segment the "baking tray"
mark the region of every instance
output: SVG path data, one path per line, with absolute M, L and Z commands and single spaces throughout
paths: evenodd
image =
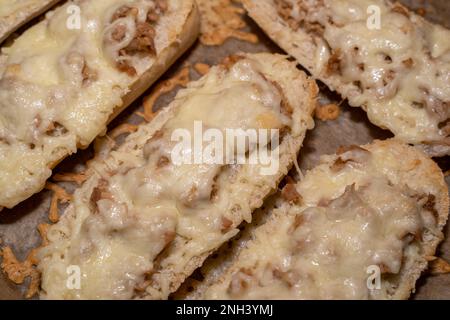
M 391 133 L 380 129 L 374 126 L 369 122 L 365 113 L 360 108 L 351 108 L 343 102 L 341 106 L 341 113 L 338 119 L 324 122 L 317 120 L 315 129 L 308 134 L 299 157 L 300 169 L 305 170 L 313 168 L 318 162 L 319 157 L 324 154 L 334 153 L 338 147 L 344 145 L 369 143 L 375 139 L 385 139 L 391 137 Z M 11 247 L 19 260 L 25 259 L 31 250 L 40 245 L 41 239 L 36 227 L 41 223 L 49 223 L 48 214 L 53 193 L 48 190 L 44 190 L 19 205 L 12 210 L 4 210 L 0 215 L 0 245 Z M 259 40 L 256 44 L 234 39 L 229 39 L 221 46 L 206 46 L 198 42 L 163 76 L 160 82 L 171 78 L 183 68 L 191 66 L 190 71 L 190 76 L 193 81 L 201 75 L 192 67 L 197 63 L 205 63 L 211 65 L 221 62 L 227 56 L 240 52 L 262 52 L 283 53 L 280 49 L 264 35 L 261 31 L 248 17 L 243 17 L 247 25 L 243 30 L 257 35 Z M 418 281 L 417 290 L 411 299 L 450 299 L 450 274 L 434 276 L 426 274 Z M 401 2 L 413 9 L 424 8 L 427 19 L 450 28 L 450 2 L 446 0 L 405 0 Z M 87 161 L 94 156 L 93 146 L 67 159 L 55 169 L 53 173 L 81 172 L 84 168 Z M 131 106 L 110 125 L 110 130 L 124 123 L 138 124 L 144 120 L 136 114 L 143 111 L 143 99 L 154 91 L 155 85 Z M 23 299 L 26 292 L 29 279 L 23 285 L 16 285 L 8 281 L 1 273 L 0 278 L 0 299 Z M 450 261 L 450 228 L 448 224 L 445 231 L 446 239 L 441 245 L 437 256 Z M 322 102 L 341 102 L 339 96 L 328 91 L 325 86 L 320 85 Z M 157 100 L 155 107 L 160 108 L 166 106 L 173 98 L 178 88 L 169 93 L 164 95 Z M 450 157 L 445 157 L 437 160 L 442 169 L 446 171 L 450 168 Z M 76 185 L 72 183 L 63 182 L 58 184 L 69 192 L 73 191 Z M 59 211 L 63 213 L 64 205 L 59 204 Z

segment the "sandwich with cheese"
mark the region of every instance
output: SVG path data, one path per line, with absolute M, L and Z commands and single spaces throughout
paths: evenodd
M 204 265 L 205 277 L 203 282 L 191 282 L 192 291 L 183 297 L 191 299 L 390 299 L 407 299 L 414 290 L 416 282 L 434 254 L 439 243 L 443 238 L 442 230 L 446 222 L 449 208 L 448 189 L 440 168 L 421 151 L 395 140 L 373 142 L 369 145 L 342 148 L 334 155 L 322 157 L 319 165 L 311 171 L 297 184 L 287 184 L 279 195 L 272 202 L 272 208 L 266 210 L 266 222 L 259 227 L 249 226 L 242 237 L 234 243 L 228 257 L 224 253 L 217 263 L 212 260 Z
M 386 0 L 243 0 L 250 15 L 273 40 L 291 55 L 315 77 L 346 98 L 351 106 L 361 107 L 366 111 L 371 122 L 394 133 L 397 138 L 407 143 L 417 145 L 433 156 L 442 156 L 450 154 L 450 31 L 440 26 L 429 22 L 398 3 L 393 4 Z
M 28 22 L 43 13 L 62 0 L 0 0 L 0 43 L 4 41 L 9 35 Z
M 107 124 L 152 84 L 195 41 L 199 31 L 199 14 L 194 0 L 78 0 L 70 2 L 47 15 L 46 19 L 25 32 L 11 46 L 4 48 L 0 57 L 0 207 L 11 208 L 42 189 L 56 164 L 79 148 L 86 148 L 96 136 L 105 132 Z
M 161 111 L 150 123 L 141 126 L 117 149 L 104 158 L 94 161 L 90 166 L 90 178 L 75 192 L 73 201 L 59 222 L 51 227 L 47 235 L 49 244 L 38 252 L 39 263 L 38 268 L 42 275 L 41 299 L 166 299 L 214 251 L 239 232 L 238 226 L 244 221 L 251 221 L 253 210 L 261 206 L 265 198 L 277 188 L 279 182 L 295 162 L 307 130 L 314 127 L 312 116 L 316 103 L 317 85 L 283 56 L 263 53 L 233 56 L 223 64 L 212 68 L 208 74 L 179 91 L 172 103 Z M 78 287 L 68 288 L 66 284 L 73 269 L 77 271 L 80 281 Z M 276 161 L 276 167 L 262 160 L 261 153 Z

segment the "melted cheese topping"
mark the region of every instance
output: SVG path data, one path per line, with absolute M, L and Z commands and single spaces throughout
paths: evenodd
M 137 71 L 135 77 L 119 71 L 108 53 L 110 47 L 106 39 L 113 13 L 125 5 L 138 9 L 139 14 L 144 16 L 153 5 L 153 0 L 122 0 L 80 1 L 73 3 L 80 7 L 81 21 L 80 29 L 76 27 L 77 20 L 72 11 L 68 11 L 68 4 L 49 14 L 46 20 L 31 28 L 15 41 L 12 46 L 3 49 L 5 62 L 1 69 L 0 88 L 0 206 L 11 207 L 40 189 L 51 173 L 50 167 L 65 156 L 76 151 L 77 146 L 86 146 L 99 134 L 104 130 L 110 116 L 117 107 L 122 105 L 122 97 L 128 93 L 130 87 L 143 72 L 149 69 L 154 61 L 154 56 L 144 56 L 134 57 L 132 63 Z M 170 0 L 168 12 L 161 18 L 156 27 L 155 47 L 158 54 L 168 45 L 167 32 L 167 25 L 181 5 L 178 0 Z M 134 29 L 130 27 L 131 37 L 128 41 L 132 40 Z
M 131 147 L 113 152 L 105 162 L 94 164 L 95 175 L 80 189 L 75 193 L 73 205 L 60 223 L 50 229 L 48 236 L 52 243 L 40 252 L 42 277 L 43 298 L 69 299 L 126 298 L 136 297 L 145 290 L 150 290 L 148 281 L 154 272 L 154 263 L 160 253 L 171 244 L 181 248 L 170 253 L 181 273 L 192 257 L 199 256 L 217 247 L 238 232 L 237 227 L 243 217 L 225 216 L 232 212 L 232 201 L 226 188 L 219 188 L 232 180 L 239 167 L 216 164 L 176 165 L 171 162 L 171 152 L 175 146 L 171 136 L 175 129 L 186 129 L 194 136 L 194 121 L 202 121 L 205 128 L 214 128 L 223 131 L 228 128 L 253 129 L 270 128 L 277 129 L 291 125 L 292 120 L 281 113 L 281 95 L 276 87 L 263 76 L 259 62 L 248 59 L 238 61 L 230 70 L 216 68 L 197 83 L 180 92 L 175 99 L 174 107 L 169 107 L 167 122 L 150 138 L 145 136 L 145 126 L 127 140 Z M 66 268 L 72 265 L 79 265 L 82 275 L 81 290 L 69 290 L 66 286 Z M 249 206 L 250 191 L 242 189 L 240 195 L 240 205 L 243 209 Z M 161 298 L 167 298 L 171 288 L 164 287 Z M 192 147 L 183 149 L 183 154 L 193 154 Z M 248 148 L 242 152 L 250 157 L 253 151 Z
M 417 257 L 422 254 L 420 242 L 426 229 L 439 233 L 436 218 L 425 204 L 429 196 L 419 194 L 408 186 L 398 182 L 398 173 L 392 170 L 392 159 L 386 160 L 385 152 L 369 152 L 362 149 L 358 149 L 324 159 L 328 164 L 323 164 L 307 174 L 304 180 L 297 185 L 296 189 L 303 199 L 303 205 L 283 205 L 282 209 L 275 210 L 270 221 L 255 231 L 254 236 L 240 253 L 233 265 L 220 280 L 206 291 L 205 298 L 212 299 L 386 299 L 391 297 L 397 289 L 400 275 L 410 261 L 407 256 Z M 379 267 L 381 275 L 381 288 L 369 288 L 368 281 L 373 272 L 372 266 Z
M 288 11 L 279 11 L 282 16 L 289 21 L 292 28 L 302 27 L 314 35 L 317 46 L 315 68 L 314 72 L 316 76 L 325 80 L 332 88 L 347 97 L 352 106 L 363 106 L 372 122 L 381 127 L 389 129 L 399 138 L 407 142 L 417 144 L 423 143 L 428 144 L 448 145 L 450 130 L 448 123 L 450 112 L 450 31 L 439 26 L 430 23 L 399 5 L 393 5 L 383 0 L 319 0 L 315 1 L 297 0 L 273 0 L 279 4 L 283 4 Z M 377 17 L 373 7 L 380 9 L 380 25 L 376 27 Z

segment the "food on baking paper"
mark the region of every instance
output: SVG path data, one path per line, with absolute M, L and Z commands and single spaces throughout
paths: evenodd
M 229 58 L 225 64 L 211 68 L 208 74 L 179 91 L 173 102 L 159 113 L 150 123 L 140 126 L 136 132 L 128 136 L 125 143 L 102 160 L 95 161 L 90 164 L 92 175 L 74 195 L 74 199 L 59 223 L 51 227 L 47 235 L 50 244 L 39 252 L 39 269 L 42 273 L 41 298 L 58 299 L 138 298 L 165 299 L 213 252 L 238 232 L 238 226 L 245 220 L 250 222 L 253 209 L 261 206 L 265 197 L 277 188 L 278 183 L 294 163 L 307 130 L 314 126 L 312 115 L 316 105 L 317 85 L 283 56 L 268 54 L 246 54 Z M 247 140 L 243 149 L 234 144 L 234 138 L 223 141 L 223 149 L 235 159 L 244 158 L 244 162 L 199 161 L 192 164 L 178 161 L 173 155 L 181 153 L 191 158 L 197 148 L 191 144 L 181 149 L 173 135 L 181 129 L 192 137 L 196 135 L 199 121 L 202 128 L 215 130 L 216 134 L 226 132 L 230 129 L 250 131 L 273 130 L 278 131 L 279 141 L 269 139 Z M 268 163 L 249 162 L 260 150 L 279 155 L 274 171 L 266 172 Z M 79 266 L 82 284 L 80 290 L 69 290 L 66 285 L 68 275 L 66 271 L 70 266 Z M 220 148 L 209 152 L 216 155 Z
M 47 19 L 28 30 L 9 47 L 4 48 L 0 63 L 0 207 L 12 207 L 42 189 L 51 174 L 51 169 L 61 160 L 77 150 L 88 146 L 96 136 L 104 132 L 108 123 L 153 83 L 195 40 L 199 31 L 199 15 L 195 2 L 191 0 L 81 0 L 68 3 L 47 15 Z M 70 12 L 70 6 L 78 6 L 79 20 Z
M 442 230 L 447 220 L 449 206 L 448 189 L 442 173 L 437 165 L 420 151 L 395 140 L 375 141 L 372 145 L 342 148 L 334 155 L 322 157 L 320 165 L 308 172 L 299 184 L 288 184 L 274 203 L 267 222 L 259 227 L 249 227 L 247 241 L 239 240 L 235 243 L 238 251 L 228 259 L 228 266 L 224 268 L 219 264 L 210 270 L 203 283 L 198 283 L 189 298 L 225 299 L 407 299 L 415 288 L 416 281 L 427 267 L 429 258 L 434 256 L 438 244 L 443 238 Z
M 399 4 L 383 0 L 243 0 L 250 15 L 275 42 L 295 58 L 317 78 L 349 100 L 350 106 L 361 107 L 366 111 L 371 122 L 383 128 L 391 130 L 397 138 L 408 143 L 418 145 L 432 156 L 450 155 L 450 31 L 438 25 L 433 24 Z

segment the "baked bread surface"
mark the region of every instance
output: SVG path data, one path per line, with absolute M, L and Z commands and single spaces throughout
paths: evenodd
M 253 210 L 261 206 L 265 197 L 275 190 L 282 177 L 287 174 L 296 158 L 307 130 L 314 126 L 312 114 L 316 104 L 317 86 L 283 56 L 268 54 L 245 54 L 231 59 L 225 64 L 215 67 L 205 76 L 179 92 L 172 103 L 160 112 L 152 122 L 141 126 L 136 133 L 130 135 L 119 149 L 113 151 L 103 160 L 99 159 L 91 165 L 92 177 L 74 194 L 74 200 L 59 223 L 51 227 L 48 236 L 50 244 L 39 252 L 39 269 L 42 273 L 42 287 L 41 298 L 60 299 L 97 299 L 101 298 L 128 299 L 133 298 L 166 299 L 214 251 L 239 232 L 238 226 L 244 221 L 251 221 Z M 279 144 L 259 139 L 256 145 L 249 143 L 244 150 L 232 147 L 228 139 L 224 145 L 232 154 L 249 159 L 260 150 L 279 150 L 276 171 L 263 173 L 268 164 L 244 162 L 177 163 L 172 156 L 178 145 L 172 139 L 177 129 L 186 129 L 194 135 L 199 121 L 202 127 L 225 132 L 229 129 L 279 130 Z M 65 284 L 67 277 L 66 269 L 72 265 L 79 266 L 82 277 L 81 290 L 68 290 Z M 194 149 L 191 145 L 181 150 L 183 154 L 192 155 Z
M 438 166 L 421 152 L 396 140 L 374 142 L 367 146 L 343 148 L 335 155 L 322 157 L 320 164 L 306 174 L 298 184 L 287 185 L 281 194 L 268 202 L 264 219 L 260 218 L 259 226 L 248 225 L 241 238 L 237 239 L 229 249 L 224 249 L 217 261 L 211 260 L 202 268 L 206 279 L 189 283 L 190 289 L 179 293 L 177 298 L 205 299 L 407 299 L 414 290 L 417 279 L 427 267 L 429 258 L 433 256 L 439 243 L 443 238 L 442 230 L 447 220 L 449 205 L 447 185 Z M 376 287 L 375 278 L 369 278 L 379 271 L 380 286 Z
M 431 156 L 442 156 L 450 154 L 449 140 L 450 128 L 449 122 L 450 106 L 450 30 L 429 22 L 400 4 L 381 0 L 246 0 L 244 4 L 250 15 L 269 36 L 275 42 L 292 56 L 315 77 L 346 98 L 351 106 L 363 108 L 367 113 L 370 121 L 381 128 L 391 130 L 397 138 L 407 143 L 419 146 Z
M 47 15 L 47 19 L 26 31 L 9 47 L 3 49 L 0 66 L 0 207 L 12 207 L 41 190 L 50 176 L 52 168 L 79 148 L 85 148 L 100 134 L 104 133 L 109 122 L 138 97 L 195 41 L 199 31 L 199 16 L 195 1 L 163 0 L 158 1 L 112 0 L 97 1 L 89 0 L 70 2 Z M 78 5 L 81 20 L 73 19 L 69 6 Z

